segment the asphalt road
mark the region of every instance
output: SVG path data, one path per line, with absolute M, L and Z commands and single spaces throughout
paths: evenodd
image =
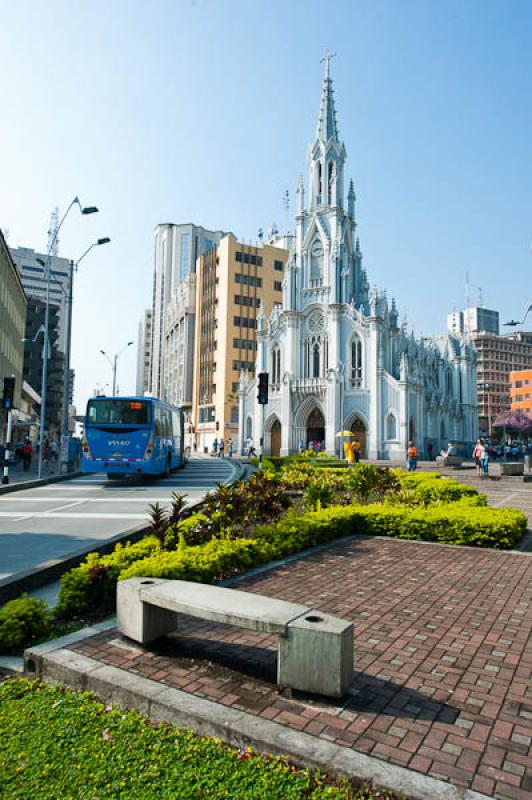
M 186 494 L 190 503 L 195 503 L 217 483 L 231 480 L 237 468 L 228 461 L 206 457 L 193 457 L 184 469 L 174 472 L 168 479 L 156 480 L 145 483 L 109 482 L 105 476 L 89 475 L 58 483 L 20 491 L 0 496 L 0 579 L 31 569 L 49 560 L 64 557 L 83 547 L 98 548 L 98 543 L 146 522 L 149 503 L 159 502 L 168 506 L 173 491 Z

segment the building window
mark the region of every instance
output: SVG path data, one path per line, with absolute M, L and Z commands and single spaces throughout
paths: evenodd
M 230 422 L 233 423 L 238 423 L 239 421 L 239 410 L 238 406 L 233 406 L 231 409 Z
M 271 360 L 271 364 L 272 386 L 277 386 L 280 384 L 281 364 L 281 354 L 279 346 L 274 346 L 272 350 Z
M 277 291 L 282 291 L 282 283 L 279 281 L 274 281 L 274 290 Z
M 180 281 L 182 282 L 188 275 L 190 271 L 191 251 L 191 233 L 183 233 L 181 236 L 180 267 Z
M 312 354 L 312 377 L 317 378 L 320 376 L 320 351 L 319 344 L 315 343 L 313 347 Z
M 235 282 L 239 284 L 249 285 L 257 287 L 262 287 L 262 279 L 254 276 L 237 273 L 235 276 Z
M 257 328 L 256 327 L 256 321 L 254 318 L 250 318 L 235 316 L 233 320 L 235 326 L 253 329 Z
M 387 430 L 386 434 L 388 440 L 392 440 L 397 438 L 397 423 L 394 414 L 390 413 L 387 419 Z
M 278 260 L 275 260 L 274 263 L 274 269 L 278 271 L 283 271 L 284 267 L 284 263 Z
M 362 378 L 362 345 L 361 341 L 357 336 L 352 340 L 351 349 L 351 381 L 354 383 L 359 383 Z

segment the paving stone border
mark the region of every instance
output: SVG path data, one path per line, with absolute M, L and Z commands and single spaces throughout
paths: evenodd
M 192 729 L 199 735 L 217 737 L 229 745 L 240 748 L 250 746 L 261 752 L 287 756 L 305 767 L 322 770 L 333 776 L 353 778 L 406 795 L 413 800 L 490 800 L 488 795 L 454 786 L 448 783 L 320 739 L 305 733 L 288 729 L 281 725 L 184 692 L 148 678 L 133 675 L 117 667 L 102 664 L 96 660 L 69 650 L 66 646 L 112 628 L 114 624 L 112 620 L 27 650 L 25 656 L 26 677 L 40 677 L 45 683 L 65 685 L 75 690 L 91 691 L 103 702 L 115 704 L 122 708 L 134 708 L 151 720 L 165 722 Z

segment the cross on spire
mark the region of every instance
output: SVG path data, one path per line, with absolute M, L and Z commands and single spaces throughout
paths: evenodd
M 325 63 L 325 79 L 329 79 L 330 66 L 330 62 L 336 55 L 336 53 L 332 53 L 327 48 L 322 59 L 320 59 L 320 63 Z

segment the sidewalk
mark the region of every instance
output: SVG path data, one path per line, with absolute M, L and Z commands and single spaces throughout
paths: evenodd
M 9 466 L 9 484 L 4 484 L 0 483 L 0 495 L 4 492 L 9 491 L 11 487 L 16 486 L 22 488 L 22 484 L 28 484 L 27 488 L 31 488 L 36 485 L 39 485 L 38 470 L 38 460 L 34 457 L 30 468 L 26 471 L 24 471 L 22 464 Z M 80 473 L 77 471 L 65 473 L 60 471 L 60 466 L 58 462 L 52 466 L 43 467 L 40 481 L 48 482 L 50 479 L 57 480 L 58 476 L 62 479 L 67 479 Z

